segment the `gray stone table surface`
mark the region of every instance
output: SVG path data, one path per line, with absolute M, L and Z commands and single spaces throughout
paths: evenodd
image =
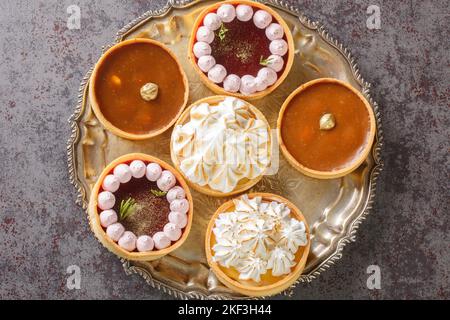
M 138 275 L 126 276 L 117 258 L 102 248 L 90 231 L 83 210 L 74 204 L 75 192 L 68 179 L 66 145 L 70 130 L 67 121 L 76 103 L 79 84 L 83 76 L 99 57 L 102 46 L 111 43 L 120 28 L 144 12 L 164 5 L 166 1 L 95 1 L 79 0 L 17 1 L 0 1 L 0 289 L 0 298 L 107 299 L 171 299 L 168 295 L 151 288 Z M 450 298 L 449 199 L 449 154 L 450 14 L 448 1 L 376 0 L 338 1 L 306 0 L 291 3 L 299 6 L 307 16 L 322 22 L 333 35 L 351 49 L 363 75 L 373 86 L 372 93 L 381 108 L 385 141 L 383 153 L 385 168 L 380 178 L 374 210 L 358 231 L 356 242 L 345 247 L 343 258 L 312 283 L 298 286 L 292 299 L 373 299 Z M 381 27 L 378 31 L 366 28 L 367 8 L 371 3 L 381 8 Z M 366 285 L 368 266 L 374 264 L 381 267 L 381 290 L 369 290 Z M 72 31 L 67 28 L 67 6 L 77 4 L 81 10 L 81 29 Z M 81 269 L 81 289 L 69 290 L 66 286 L 68 265 L 78 265 Z

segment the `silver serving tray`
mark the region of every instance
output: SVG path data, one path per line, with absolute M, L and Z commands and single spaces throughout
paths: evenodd
M 332 77 L 347 81 L 364 94 L 373 108 L 377 123 L 377 133 L 370 157 L 355 171 L 341 179 L 319 180 L 305 177 L 290 166 L 280 153 L 278 174 L 264 177 L 251 191 L 272 192 L 288 198 L 302 210 L 311 228 L 312 240 L 311 251 L 303 274 L 297 282 L 310 282 L 341 258 L 343 249 L 346 244 L 355 240 L 356 231 L 371 209 L 375 194 L 376 180 L 382 168 L 380 153 L 382 142 L 381 120 L 377 104 L 370 96 L 370 84 L 364 81 L 350 52 L 331 36 L 320 23 L 311 21 L 296 8 L 277 0 L 263 2 L 277 10 L 290 26 L 294 38 L 296 53 L 293 67 L 284 83 L 270 95 L 253 103 L 265 114 L 271 126 L 275 128 L 279 108 L 286 97 L 299 85 L 314 78 Z M 242 296 L 223 286 L 209 269 L 204 252 L 204 234 L 209 218 L 218 206 L 227 199 L 212 198 L 193 191 L 194 203 L 194 223 L 186 243 L 172 254 L 153 262 L 140 262 L 122 261 L 126 274 L 140 274 L 149 285 L 179 298 L 212 299 L 242 298 Z M 116 137 L 101 126 L 93 113 L 87 98 L 87 91 L 92 68 L 84 78 L 80 87 L 78 104 L 69 120 L 72 132 L 67 147 L 70 180 L 77 190 L 77 204 L 86 209 L 91 189 L 102 169 L 117 156 L 131 152 L 144 152 L 170 162 L 169 145 L 171 130 L 157 137 L 144 141 L 129 141 Z M 118 32 L 116 40 L 113 44 L 129 38 L 140 37 L 153 38 L 166 44 L 176 53 L 188 76 L 190 85 L 190 102 L 213 94 L 199 80 L 187 59 L 187 42 L 192 24 L 202 8 L 216 1 L 171 1 L 163 8 L 156 11 L 148 11 Z M 292 294 L 292 288 L 284 293 Z

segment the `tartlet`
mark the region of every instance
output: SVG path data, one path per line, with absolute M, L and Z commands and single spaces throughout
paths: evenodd
M 226 202 L 220 206 L 212 217 L 207 228 L 205 242 L 205 249 L 208 263 L 214 273 L 222 283 L 236 292 L 249 296 L 268 296 L 277 294 L 291 286 L 300 276 L 305 266 L 310 248 L 310 233 L 308 225 L 303 215 L 298 208 L 286 199 L 277 195 L 266 193 L 253 193 Z M 260 232 L 265 233 L 266 237 L 260 237 Z M 250 222 L 257 216 L 256 223 Z
M 362 94 L 348 83 L 332 78 L 322 78 L 307 82 L 292 92 L 282 105 L 277 122 L 277 134 L 282 152 L 290 164 L 300 172 L 310 177 L 322 179 L 331 179 L 344 176 L 352 172 L 362 164 L 369 154 L 375 137 L 376 123 L 372 108 Z
M 172 126 L 187 104 L 189 92 L 188 80 L 176 56 L 163 44 L 155 40 L 139 38 L 119 42 L 104 53 L 96 64 L 89 83 L 89 99 L 93 110 L 102 125 L 108 130 L 121 137 L 132 140 L 138 140 L 147 139 L 160 134 Z
M 160 159 L 142 153 L 133 153 L 119 157 L 106 166 L 93 187 L 89 202 L 88 211 L 90 225 L 95 235 L 106 248 L 118 256 L 127 260 L 150 261 L 161 257 L 180 247 L 188 236 L 192 224 L 193 212 L 193 201 L 188 187 L 182 176 L 172 167 Z
M 233 195 L 244 191 L 256 184 L 262 177 L 270 165 L 271 151 L 271 134 L 270 127 L 265 117 L 256 107 L 245 101 L 234 97 L 220 96 L 211 96 L 197 101 L 186 109 L 175 124 L 170 143 L 171 158 L 175 166 L 185 178 L 190 186 L 195 190 L 208 195 L 221 197 Z
M 200 13 L 193 26 L 188 49 L 188 56 L 195 70 L 204 84 L 216 94 L 225 95 L 230 95 L 249 100 L 258 99 L 267 95 L 277 88 L 284 80 L 292 67 L 294 55 L 294 44 L 291 32 L 287 24 L 279 14 L 267 6 L 257 2 L 249 1 L 223 1 L 209 6 Z

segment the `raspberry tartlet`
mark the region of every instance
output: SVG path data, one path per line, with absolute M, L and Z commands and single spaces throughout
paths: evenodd
M 188 52 L 189 58 L 202 81 L 215 93 L 235 96 L 249 100 L 261 98 L 273 91 L 284 81 L 292 66 L 294 54 L 294 47 L 292 35 L 289 28 L 280 15 L 265 5 L 250 1 L 223 1 L 208 7 L 200 13 L 193 27 Z
M 117 158 L 106 167 L 95 184 L 90 199 L 88 211 L 91 227 L 96 236 L 105 247 L 117 255 L 125 259 L 145 261 L 157 259 L 178 248 L 187 238 L 192 222 L 193 208 L 191 195 L 188 187 L 181 175 L 172 167 L 163 161 L 145 154 L 133 153 Z

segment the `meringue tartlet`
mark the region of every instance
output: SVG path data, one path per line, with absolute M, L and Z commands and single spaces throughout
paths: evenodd
M 305 266 L 310 247 L 310 237 L 309 228 L 303 215 L 292 203 L 278 195 L 262 193 L 254 193 L 231 200 L 219 207 L 211 219 L 206 232 L 205 247 L 208 262 L 215 275 L 228 287 L 242 294 L 252 296 L 267 296 L 279 293 L 291 286 L 300 276 Z
M 188 53 L 190 60 L 201 79 L 211 90 L 218 94 L 231 95 L 249 100 L 261 98 L 274 90 L 283 82 L 291 68 L 294 56 L 294 45 L 292 36 L 289 28 L 283 19 L 274 10 L 260 3 L 249 1 L 222 1 L 207 7 L 198 17 L 193 26 Z
M 193 203 L 189 189 L 184 180 L 176 170 L 166 163 L 156 158 L 143 154 L 135 153 L 122 156 L 111 162 L 104 170 L 94 186 L 90 199 L 88 211 L 91 227 L 97 237 L 104 246 L 120 257 L 131 260 L 153 260 L 161 257 L 178 248 L 187 238 L 192 223 Z
M 290 164 L 306 175 L 317 178 L 327 179 L 341 177 L 355 170 L 367 157 L 371 149 L 374 139 L 376 127 L 375 119 L 372 108 L 363 95 L 349 84 L 339 80 L 330 78 L 323 78 L 308 82 L 296 89 L 285 101 L 280 111 L 277 126 L 277 131 L 281 149 Z
M 270 164 L 271 150 L 271 143 L 270 128 L 263 114 L 256 108 L 247 102 L 234 97 L 218 96 L 212 96 L 199 100 L 186 109 L 177 122 L 171 135 L 171 157 L 174 164 L 186 179 L 191 187 L 200 192 L 214 196 L 227 196 L 241 192 L 251 187 L 259 181 Z
M 157 135 L 163 132 L 173 125 L 187 103 L 189 91 L 187 78 L 176 56 L 162 43 L 149 39 L 137 38 L 118 43 L 104 53 L 97 63 L 92 74 L 89 86 L 89 92 L 90 102 L 95 114 L 104 127 L 116 135 L 133 140 L 146 139 Z

